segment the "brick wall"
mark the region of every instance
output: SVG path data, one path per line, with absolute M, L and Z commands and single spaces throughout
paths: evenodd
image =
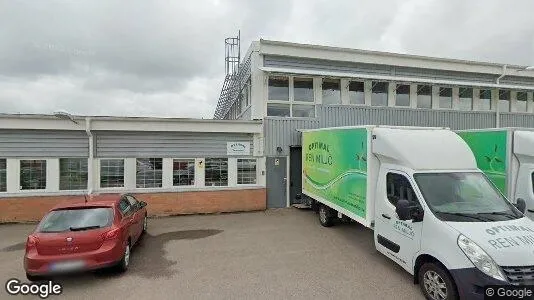
M 139 193 L 135 195 L 140 199 L 148 203 L 147 209 L 150 216 L 160 216 L 205 213 L 233 212 L 263 210 L 266 209 L 266 191 L 264 188 L 254 189 L 183 192 L 155 193 Z M 47 211 L 59 203 L 66 201 L 83 200 L 84 196 L 33 196 L 31 197 L 22 197 L 0 198 L 0 223 L 11 222 L 21 222 L 36 221 L 40 220 Z

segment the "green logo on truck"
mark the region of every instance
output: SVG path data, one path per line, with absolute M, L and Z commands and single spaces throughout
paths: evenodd
M 501 192 L 506 196 L 506 159 L 507 131 L 486 131 L 482 132 L 478 131 L 467 131 L 465 132 L 458 132 L 459 136 L 461 136 L 471 149 L 475 157 L 478 168 L 482 170 Z
M 348 210 L 362 218 L 366 217 L 367 160 L 367 132 L 365 128 L 348 130 L 340 129 L 320 131 L 303 132 L 303 187 L 305 191 Z

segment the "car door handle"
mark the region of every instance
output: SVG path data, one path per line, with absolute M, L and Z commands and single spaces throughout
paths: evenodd
M 386 214 L 382 214 L 382 218 L 383 217 L 389 220 L 390 219 L 392 218 L 390 216 Z

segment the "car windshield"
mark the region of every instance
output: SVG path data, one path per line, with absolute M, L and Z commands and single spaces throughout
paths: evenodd
M 36 231 L 41 232 L 55 232 L 76 231 L 87 230 L 106 227 L 110 226 L 112 222 L 113 212 L 111 208 L 84 208 L 80 209 L 73 209 L 55 210 L 46 215 Z
M 427 204 L 437 217 L 445 221 L 485 222 L 509 220 L 514 219 L 521 218 L 522 214 L 511 204 L 497 190 L 482 173 L 474 172 L 470 173 L 466 172 L 460 172 L 456 173 L 419 173 L 414 175 L 415 180 Z

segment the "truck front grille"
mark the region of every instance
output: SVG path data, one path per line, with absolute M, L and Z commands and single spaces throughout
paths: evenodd
M 501 267 L 505 274 L 509 282 L 513 285 L 534 285 L 534 266 L 503 266 Z

